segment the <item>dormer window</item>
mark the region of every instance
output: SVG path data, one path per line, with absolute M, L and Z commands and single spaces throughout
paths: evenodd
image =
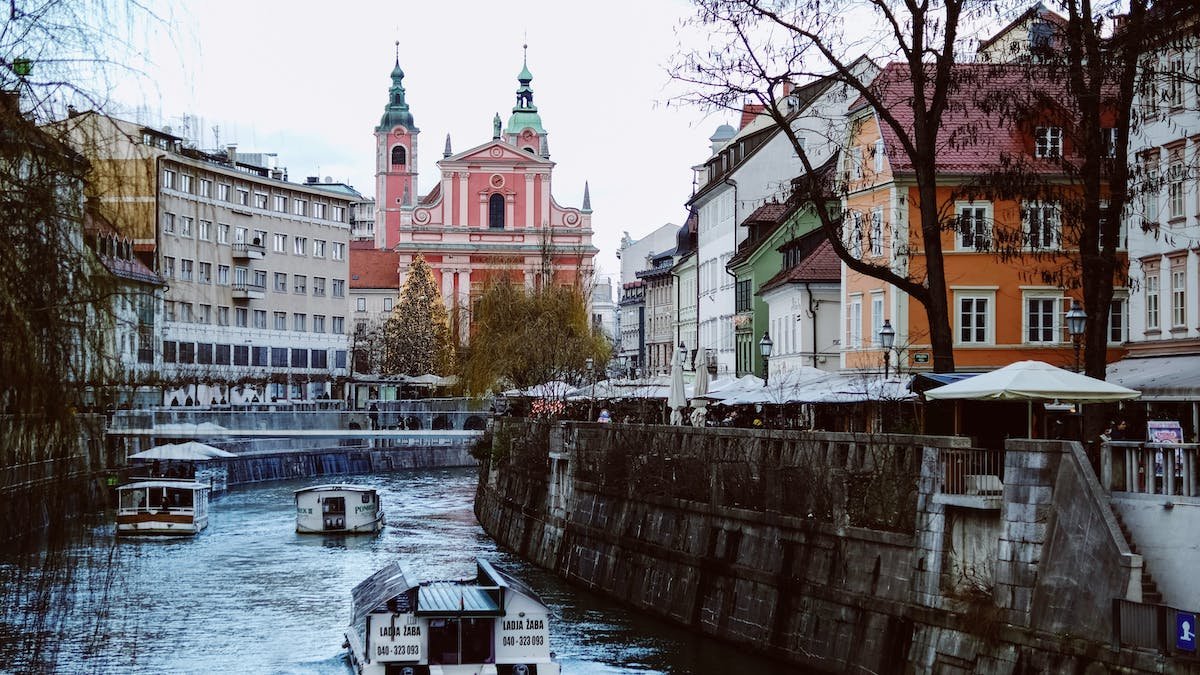
M 406 151 L 403 146 L 397 145 L 392 149 L 391 158 L 391 165 L 406 165 Z
M 1062 131 L 1061 127 L 1038 127 L 1035 132 L 1035 156 L 1041 158 L 1056 158 L 1062 156 Z

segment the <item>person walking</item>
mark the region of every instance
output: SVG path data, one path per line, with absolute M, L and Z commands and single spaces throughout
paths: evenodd
M 374 402 L 372 402 L 369 408 L 369 417 L 371 421 L 372 430 L 379 430 L 379 410 L 378 405 Z

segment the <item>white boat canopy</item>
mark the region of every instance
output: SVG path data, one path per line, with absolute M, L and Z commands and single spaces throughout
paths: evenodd
M 205 461 L 215 458 L 226 458 L 235 457 L 235 454 L 212 446 L 194 441 L 183 442 L 183 443 L 159 445 L 144 451 L 129 455 L 127 459 L 146 460 L 201 461 Z

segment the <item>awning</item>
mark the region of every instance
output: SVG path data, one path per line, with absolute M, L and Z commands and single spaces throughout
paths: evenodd
M 1154 400 L 1195 401 L 1200 400 L 1200 354 L 1128 358 L 1107 365 L 1106 381 L 1141 391 L 1143 400 Z
M 493 595 L 499 589 L 488 589 L 452 582 L 434 582 L 420 586 L 416 614 L 420 616 L 498 616 L 502 613 Z
M 931 373 L 922 372 L 916 374 L 909 386 L 910 390 L 915 393 L 922 393 L 927 390 L 960 381 L 977 375 L 980 373 Z

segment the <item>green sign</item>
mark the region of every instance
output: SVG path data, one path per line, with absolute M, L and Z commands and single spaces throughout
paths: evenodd
M 925 364 L 929 363 L 929 354 L 925 353 L 915 353 L 912 358 L 913 362 L 917 364 Z
M 12 62 L 12 69 L 15 74 L 20 77 L 26 77 L 31 73 L 32 63 L 29 59 L 23 58 L 15 58 Z

